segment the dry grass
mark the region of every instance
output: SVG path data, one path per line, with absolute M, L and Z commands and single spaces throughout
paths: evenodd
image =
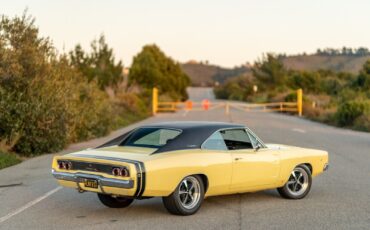
M 12 166 L 13 165 L 17 164 L 21 162 L 21 160 L 16 154 L 12 153 L 8 153 L 2 152 L 0 149 L 0 169 L 1 169 Z

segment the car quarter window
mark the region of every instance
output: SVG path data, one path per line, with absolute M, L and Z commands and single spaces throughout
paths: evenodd
M 253 149 L 253 145 L 251 140 L 246 130 L 244 129 L 226 129 L 228 130 L 224 130 L 220 131 L 221 134 L 228 149 L 229 150 L 248 149 Z
M 214 150 L 226 150 L 228 149 L 220 132 L 216 132 L 210 136 L 203 144 L 202 147 L 203 149 Z
M 246 131 L 248 134 L 252 144 L 255 149 L 256 147 L 257 146 L 259 142 L 254 135 L 253 136 L 250 132 Z

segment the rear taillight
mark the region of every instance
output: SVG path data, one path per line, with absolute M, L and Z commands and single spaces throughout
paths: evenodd
M 125 167 L 114 167 L 112 170 L 112 175 L 116 176 L 120 176 L 125 177 L 129 176 L 129 170 Z
M 66 162 L 66 168 L 67 170 L 71 170 L 72 168 L 72 163 L 70 162 Z
M 126 177 L 130 176 L 129 175 L 129 170 L 128 169 L 124 167 L 124 168 L 121 169 L 121 176 Z
M 121 171 L 120 168 L 113 168 L 112 171 L 112 175 L 116 176 L 120 176 L 121 175 Z
M 58 161 L 58 165 L 59 169 L 66 170 L 71 170 L 72 168 L 72 162 L 68 161 Z

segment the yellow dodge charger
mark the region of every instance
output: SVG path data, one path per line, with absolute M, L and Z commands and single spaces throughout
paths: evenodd
M 122 135 L 96 148 L 54 157 L 52 165 L 52 174 L 62 186 L 74 188 L 81 192 L 89 191 L 97 193 L 99 200 L 105 205 L 111 208 L 123 208 L 128 206 L 136 199 L 142 199 L 154 197 L 162 197 L 164 205 L 169 212 L 178 215 L 191 215 L 198 211 L 205 197 L 210 196 L 258 191 L 262 190 L 276 188 L 283 198 L 300 199 L 306 196 L 310 190 L 313 177 L 328 169 L 328 153 L 324 151 L 283 145 L 275 145 L 265 144 L 248 128 L 242 125 L 227 123 L 205 122 L 173 122 L 155 124 L 140 127 Z

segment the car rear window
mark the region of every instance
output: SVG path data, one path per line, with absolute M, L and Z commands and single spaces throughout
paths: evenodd
M 162 128 L 149 127 L 147 128 L 140 128 L 133 132 L 124 142 L 119 145 L 122 146 L 134 146 L 141 147 L 158 148 L 165 145 L 169 142 L 177 137 L 181 132 L 181 130 Z

